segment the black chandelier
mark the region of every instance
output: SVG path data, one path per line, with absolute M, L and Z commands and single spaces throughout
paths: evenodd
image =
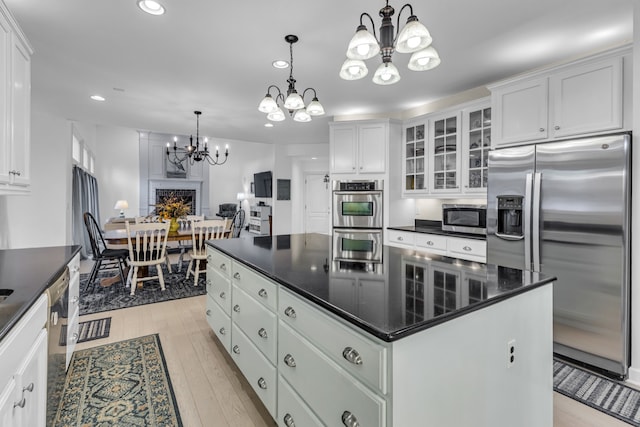
M 413 53 L 408 64 L 409 70 L 420 71 L 429 70 L 438 66 L 441 61 L 437 52 L 431 45 L 432 39 L 426 27 L 419 22 L 410 4 L 405 4 L 400 10 L 397 20 L 397 26 L 398 30 L 394 33 L 392 18 L 395 12 L 394 8 L 389 5 L 387 0 L 386 5 L 379 12 L 382 22 L 380 29 L 380 39 L 376 38 L 375 25 L 370 15 L 366 12 L 361 14 L 360 23 L 347 49 L 347 59 L 343 64 L 340 71 L 340 77 L 346 80 L 355 80 L 363 78 L 369 73 L 364 61 L 373 57 L 380 53 L 382 57 L 382 63 L 377 69 L 372 79 L 375 84 L 388 85 L 398 82 L 401 78 L 398 70 L 392 62 L 392 56 L 395 50 L 402 53 Z M 404 27 L 400 31 L 400 16 L 403 10 L 408 7 L 410 11 L 410 15 Z M 369 32 L 363 22 L 365 15 L 371 21 L 373 33 Z
M 294 121 L 303 122 L 307 122 L 311 121 L 311 116 L 317 116 L 325 114 L 324 109 L 318 100 L 315 88 L 308 88 L 303 91 L 302 96 L 297 93 L 295 86 L 296 81 L 293 77 L 293 59 L 292 46 L 300 39 L 295 35 L 287 35 L 284 40 L 290 44 L 290 74 L 287 81 L 288 87 L 285 96 L 276 85 L 270 85 L 265 96 L 260 103 L 258 108 L 260 112 L 267 113 L 267 119 L 274 121 L 281 121 L 285 120 L 285 114 L 278 104 L 278 100 L 282 103 L 284 108 L 288 110 Z M 313 96 L 312 100 L 305 108 L 304 97 L 308 91 L 313 91 Z M 273 87 L 278 92 L 274 100 L 270 92 Z
M 177 147 L 177 137 L 174 137 L 173 149 L 170 150 L 171 146 L 167 142 L 166 155 L 168 160 L 179 169 L 183 169 L 182 164 L 187 158 L 192 166 L 196 162 L 198 162 L 206 160 L 210 165 L 222 165 L 227 161 L 229 153 L 228 146 L 227 144 L 225 148 L 224 158 L 221 162 L 219 159 L 219 147 L 216 145 L 214 157 L 213 159 L 208 147 L 208 138 L 205 137 L 201 148 L 199 136 L 199 116 L 202 114 L 201 111 L 194 111 L 197 120 L 196 139 L 195 147 L 193 141 L 193 136 L 190 134 L 189 145 L 185 147 Z

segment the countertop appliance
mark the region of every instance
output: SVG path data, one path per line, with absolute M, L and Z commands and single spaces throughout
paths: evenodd
M 442 231 L 448 231 L 475 234 L 482 235 L 486 235 L 486 205 L 460 204 L 442 204 Z
M 493 150 L 489 155 L 487 226 L 487 263 L 538 272 L 557 277 L 554 287 L 554 353 L 595 367 L 621 378 L 627 377 L 630 358 L 630 163 L 631 137 L 628 133 Z

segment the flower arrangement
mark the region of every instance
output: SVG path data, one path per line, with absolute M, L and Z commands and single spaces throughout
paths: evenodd
M 155 205 L 156 209 L 156 213 L 160 216 L 165 219 L 175 219 L 183 217 L 187 215 L 191 211 L 190 203 L 185 203 L 183 199 L 179 198 L 172 193 L 166 197 L 159 203 Z

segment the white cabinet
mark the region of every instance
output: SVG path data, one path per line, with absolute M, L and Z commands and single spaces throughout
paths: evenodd
M 79 253 L 68 263 L 69 277 L 69 290 L 68 311 L 69 315 L 67 329 L 66 363 L 66 368 L 68 368 L 79 337 L 78 331 L 79 323 L 79 287 L 80 255 Z
M 479 105 L 467 108 L 462 113 L 463 120 L 462 121 L 463 132 L 462 143 L 462 168 L 461 172 L 462 186 L 462 192 L 467 194 L 476 193 L 486 195 L 488 176 L 488 157 L 491 146 L 492 130 L 492 110 L 488 101 Z
M 460 192 L 461 138 L 461 114 L 457 112 L 437 115 L 430 118 L 429 156 L 430 164 L 430 192 L 433 194 L 444 193 L 448 194 Z
M 30 192 L 30 109 L 31 83 L 31 56 L 33 51 L 16 22 L 7 9 L 4 3 L 0 2 L 0 155 L 0 194 L 26 194 Z
M 330 124 L 330 166 L 332 174 L 355 174 L 386 173 L 388 135 L 389 129 L 387 122 L 371 121 L 373 122 L 348 122 L 344 123 L 336 122 Z
M 428 153 L 428 142 L 427 137 L 428 123 L 425 119 L 420 121 L 407 123 L 403 127 L 403 178 L 403 194 L 408 195 L 426 193 L 428 190 Z
M 48 304 L 47 295 L 43 294 L 3 339 L 0 343 L 0 402 L 0 419 L 2 426 L 21 427 L 44 427 L 46 420 L 47 360 L 47 336 L 46 323 Z
M 254 205 L 250 207 L 249 220 L 248 219 L 249 228 L 249 232 L 254 234 L 263 235 L 270 235 L 269 224 L 269 216 L 271 213 L 271 206 Z
M 493 147 L 546 140 L 623 129 L 623 58 L 620 54 L 613 57 L 587 60 L 557 68 L 544 71 L 531 76 L 491 85 L 493 114 L 494 116 Z
M 389 239 L 388 245 L 397 247 L 432 253 L 439 255 L 484 263 L 486 262 L 486 240 L 423 233 L 408 231 L 392 230 L 388 230 Z

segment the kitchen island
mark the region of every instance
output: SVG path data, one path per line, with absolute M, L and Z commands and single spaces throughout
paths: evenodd
M 207 271 L 207 320 L 222 343 L 279 425 L 412 426 L 552 426 L 552 278 L 535 273 L 384 246 L 382 263 L 332 261 L 332 237 L 318 234 L 299 234 L 210 241 Z

